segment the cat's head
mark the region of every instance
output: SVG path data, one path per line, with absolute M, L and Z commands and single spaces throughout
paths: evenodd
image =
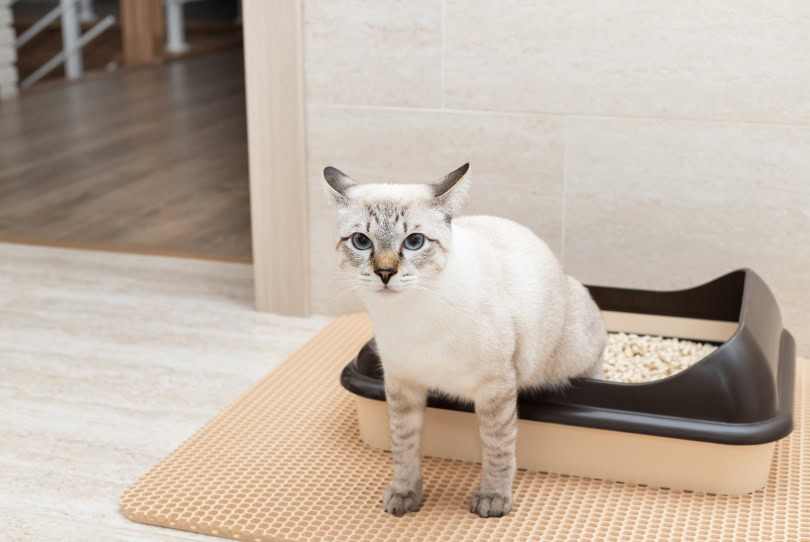
M 357 184 L 345 174 L 332 167 L 324 169 L 327 194 L 336 206 L 339 216 L 337 250 L 341 269 L 348 275 L 344 280 L 357 287 L 365 294 L 389 297 L 407 290 L 429 291 L 431 281 L 441 273 L 449 257 L 452 241 L 451 220 L 462 206 L 470 182 L 465 176 L 470 164 L 465 164 L 433 184 Z

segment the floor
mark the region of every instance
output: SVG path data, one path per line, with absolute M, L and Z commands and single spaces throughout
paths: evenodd
M 0 239 L 208 257 L 248 262 L 251 256 L 250 225 L 243 66 L 241 49 L 148 68 L 125 70 L 65 85 L 47 86 L 0 105 Z
M 244 264 L 0 243 L 0 426 L 4 440 L 0 450 L 0 513 L 3 541 L 69 540 L 156 541 L 217 539 L 133 523 L 120 514 L 117 501 L 123 490 L 330 321 L 325 316 L 303 319 L 256 313 L 252 307 L 252 267 Z

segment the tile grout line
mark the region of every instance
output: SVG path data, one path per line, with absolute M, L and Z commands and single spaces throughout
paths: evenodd
M 132 255 L 151 256 L 169 258 L 184 259 L 231 264 L 237 264 L 252 265 L 252 259 L 217 255 L 216 254 L 179 251 L 168 249 L 153 248 L 124 245 L 118 245 L 114 243 L 99 243 L 72 241 L 53 239 L 46 239 L 24 238 L 0 235 L 0 244 L 20 245 L 82 251 Z
M 441 92 L 441 110 L 445 112 L 446 106 L 445 82 L 446 80 L 445 68 L 446 48 L 446 0 L 441 0 L 441 64 L 440 68 Z
M 416 113 L 441 113 L 514 116 L 528 116 L 560 118 L 578 120 L 586 120 L 656 122 L 691 123 L 760 126 L 765 126 L 795 128 L 810 128 L 810 122 L 798 122 L 794 123 L 721 119 L 707 119 L 680 117 L 656 117 L 621 115 L 604 115 L 580 113 L 567 113 L 536 111 L 508 110 L 472 109 L 437 107 L 421 107 L 390 105 L 356 104 L 340 103 L 310 102 L 305 106 L 328 109 L 344 109 L 374 111 L 382 111 Z
M 562 122 L 563 124 L 563 152 L 562 185 L 561 219 L 560 242 L 560 260 L 561 264 L 565 270 L 566 238 L 567 202 L 568 159 L 569 129 L 568 118 L 564 118 Z

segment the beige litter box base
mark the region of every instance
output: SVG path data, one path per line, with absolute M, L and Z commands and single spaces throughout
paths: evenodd
M 530 470 L 633 482 L 657 487 L 692 490 L 733 495 L 741 495 L 763 488 L 767 482 L 775 443 L 745 446 L 736 446 L 693 441 L 524 420 L 519 420 L 517 455 L 518 467 Z M 428 408 L 422 438 L 422 453 L 429 456 L 480 463 L 481 451 L 477 418 L 472 413 L 432 408 Z M 386 402 L 356 397 L 360 437 L 374 448 L 390 450 L 390 436 Z
M 379 499 L 391 476 L 390 454 L 368 447 L 359 436 L 354 397 L 340 387 L 337 375 L 372 334 L 366 316 L 359 315 L 336 320 L 127 490 L 120 500 L 124 515 L 136 521 L 243 540 L 312 540 L 335 541 L 387 540 L 455 541 L 482 540 L 514 541 L 595 540 L 617 541 L 672 540 L 745 540 L 749 542 L 783 540 L 810 540 L 810 470 L 801 453 L 810 449 L 810 431 L 804 426 L 810 414 L 805 398 L 810 382 L 802 359 L 797 363 L 796 430 L 777 444 L 765 489 L 739 498 L 524 471 L 517 472 L 513 510 L 507 517 L 482 519 L 466 511 L 480 475 L 480 465 L 449 460 L 426 458 L 423 463 L 425 498 L 421 511 L 398 519 L 384 513 Z

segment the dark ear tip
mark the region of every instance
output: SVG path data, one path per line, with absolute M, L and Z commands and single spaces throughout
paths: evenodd
M 331 166 L 328 166 L 324 168 L 323 173 L 324 177 L 328 178 L 329 176 L 334 175 L 335 172 L 337 172 L 336 168 L 335 168 Z

